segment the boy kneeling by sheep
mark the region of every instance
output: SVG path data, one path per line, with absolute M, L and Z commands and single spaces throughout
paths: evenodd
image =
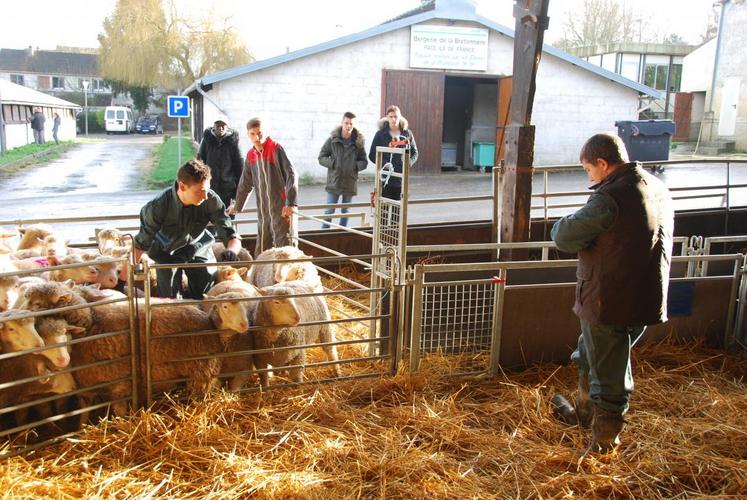
M 210 189 L 211 169 L 200 160 L 189 160 L 178 169 L 176 182 L 143 207 L 140 214 L 140 229 L 134 240 L 134 255 L 136 263 L 144 256 L 160 264 L 207 263 L 215 239 L 206 227 L 212 222 L 226 248 L 219 260 L 236 261 L 241 245 L 232 222 L 226 212 L 226 208 L 218 195 Z M 184 298 L 201 299 L 212 284 L 213 277 L 206 267 L 184 268 L 188 281 L 188 290 L 182 290 L 181 283 L 182 268 L 157 269 L 157 292 L 158 296 L 175 298 L 179 292 Z

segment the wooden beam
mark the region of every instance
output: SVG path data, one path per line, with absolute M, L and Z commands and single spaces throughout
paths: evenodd
M 536 86 L 536 74 L 541 57 L 544 33 L 548 25 L 547 13 L 549 0 L 516 0 L 514 7 L 515 26 L 512 93 L 511 102 L 511 124 L 507 127 L 504 141 L 505 161 L 502 171 L 501 241 L 506 242 L 529 241 L 529 236 L 534 144 L 534 127 L 530 125 L 532 109 Z M 521 259 L 524 252 L 502 252 L 501 259 L 506 260 Z

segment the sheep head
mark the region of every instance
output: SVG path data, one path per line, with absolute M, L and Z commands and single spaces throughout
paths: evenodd
M 211 298 L 224 300 L 225 301 L 212 304 L 209 313 L 211 321 L 216 328 L 223 330 L 230 330 L 236 333 L 245 333 L 248 329 L 250 325 L 247 318 L 248 314 L 246 303 L 238 300 L 246 297 L 246 295 L 234 292 L 227 292 Z M 221 335 L 221 340 L 225 342 L 230 339 L 233 334 L 226 336 Z
M 28 318 L 8 320 L 11 316 L 23 313 L 25 311 L 14 309 L 0 313 L 0 338 L 4 352 L 17 352 L 44 346 L 44 342 L 34 326 L 34 318 Z

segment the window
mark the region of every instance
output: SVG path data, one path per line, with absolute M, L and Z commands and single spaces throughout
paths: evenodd
M 20 85 L 24 85 L 24 75 L 12 74 L 10 76 L 10 81 L 13 83 Z
M 52 88 L 55 89 L 64 89 L 65 85 L 65 82 L 64 77 L 52 77 Z
M 125 115 L 124 111 L 122 110 L 117 110 L 116 113 L 116 118 L 120 120 L 124 119 Z
M 645 64 L 644 84 L 658 90 L 667 90 L 667 83 L 668 65 L 664 64 Z M 682 64 L 673 64 L 670 85 L 670 91 L 678 92 L 680 88 L 682 72 Z

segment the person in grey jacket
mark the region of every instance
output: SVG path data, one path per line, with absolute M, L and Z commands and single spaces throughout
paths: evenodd
M 368 162 L 365 147 L 365 140 L 363 134 L 356 128 L 354 122 L 356 115 L 349 111 L 344 113 L 341 124 L 334 129 L 322 147 L 318 157 L 319 164 L 328 169 L 326 188 L 327 195 L 326 204 L 337 204 L 342 197 L 342 203 L 351 203 L 352 199 L 357 193 L 357 186 L 358 172 L 366 169 Z M 348 218 L 343 216 L 340 221 L 340 225 L 347 226 Z M 329 214 L 334 213 L 335 208 L 328 208 L 324 213 Z M 348 213 L 347 207 L 341 207 L 341 213 Z M 321 228 L 328 228 L 329 224 L 323 224 Z M 331 219 L 325 219 L 328 223 Z
M 297 197 L 298 189 L 296 172 L 282 145 L 266 136 L 262 128 L 262 119 L 254 117 L 247 122 L 247 133 L 252 146 L 247 156 L 237 192 L 235 205 L 229 208 L 229 214 L 234 214 L 242 210 L 248 197 L 252 192 L 256 192 L 258 231 L 254 258 L 269 248 L 293 245 L 297 243 L 297 225 L 293 214 L 297 206 Z
M 211 189 L 219 195 L 224 205 L 228 207 L 236 195 L 236 190 L 242 173 L 243 163 L 239 149 L 239 132 L 228 127 L 225 121 L 220 118 L 214 122 L 214 126 L 205 130 L 200 145 L 197 155 L 197 159 L 201 160 L 209 166 L 211 171 Z
M 33 133 L 34 137 L 35 143 L 40 144 L 45 144 L 45 123 L 46 119 L 43 113 L 40 108 L 34 108 L 33 115 L 29 119 Z
M 674 220 L 671 196 L 661 181 L 644 171 L 638 162 L 629 162 L 625 146 L 620 138 L 612 134 L 597 134 L 588 139 L 581 151 L 580 159 L 594 190 L 586 204 L 574 213 L 559 220 L 552 228 L 551 235 L 559 250 L 570 253 L 578 252 L 576 299 L 573 310 L 580 320 L 581 334 L 571 360 L 577 365 L 579 374 L 578 394 L 574 406 L 558 393 L 552 400 L 557 417 L 566 422 L 592 428 L 591 451 L 612 451 L 620 442 L 619 438 L 633 385 L 630 357 L 632 348 L 642 335 L 646 326 L 667 321 L 667 300 Z
M 141 208 L 140 219 L 140 229 L 134 240 L 134 258 L 137 263 L 144 257 L 161 264 L 200 263 L 208 262 L 212 254 L 213 234 L 206 229 L 211 222 L 214 226 L 226 249 L 220 257 L 220 261 L 237 261 L 241 243 L 223 204 L 218 195 L 210 189 L 210 168 L 199 160 L 190 160 L 178 169 L 176 183 Z M 200 300 L 213 283 L 213 276 L 206 267 L 184 268 L 188 281 L 188 290 L 182 290 L 182 268 L 157 269 L 157 282 L 158 296 L 175 298 L 179 292 L 186 298 Z

